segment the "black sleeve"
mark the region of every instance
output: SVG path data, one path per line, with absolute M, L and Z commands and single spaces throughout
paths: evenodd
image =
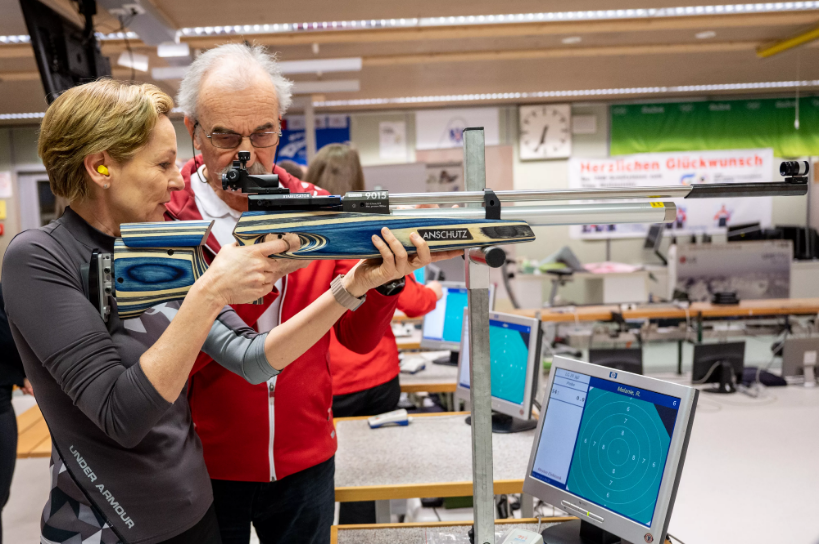
M 0 385 L 16 385 L 22 387 L 25 374 L 20 356 L 11 334 L 2 294 L 2 290 L 0 288 Z
M 64 248 L 48 234 L 39 230 L 29 230 L 19 235 L 12 241 L 4 257 L 2 286 L 8 318 L 18 344 L 24 342 L 76 406 L 108 436 L 125 447 L 135 447 L 171 405 L 152 386 L 138 363 L 127 368 L 123 365 L 117 348 L 103 321 L 83 293 L 78 271 Z

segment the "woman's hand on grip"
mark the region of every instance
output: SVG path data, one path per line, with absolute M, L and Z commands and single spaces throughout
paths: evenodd
M 299 237 L 294 234 L 286 234 L 281 239 L 277 238 L 249 246 L 240 246 L 236 243 L 223 247 L 199 282 L 202 288 L 222 305 L 248 303 L 263 297 L 271 291 L 274 285 L 284 274 L 282 269 L 283 265 L 280 259 L 272 259 L 268 256 L 299 249 Z

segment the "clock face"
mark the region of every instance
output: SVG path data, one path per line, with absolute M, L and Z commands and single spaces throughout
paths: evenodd
M 520 135 L 519 142 L 519 154 L 521 160 L 528 160 L 558 158 L 568 158 L 571 153 L 571 106 L 567 104 L 551 105 L 521 106 L 519 110 Z

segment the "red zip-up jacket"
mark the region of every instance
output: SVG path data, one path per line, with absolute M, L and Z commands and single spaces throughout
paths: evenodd
M 400 372 L 397 344 L 391 328 L 389 326 L 375 350 L 365 354 L 356 353 L 345 347 L 333 331 L 331 338 L 329 356 L 333 388 L 333 395 L 342 395 L 362 391 L 388 382 L 396 377 Z M 408 274 L 404 290 L 398 297 L 397 308 L 410 317 L 419 317 L 435 309 L 438 300 L 435 292 L 417 283 L 413 276 Z
M 329 332 L 299 358 L 268 383 L 253 385 L 215 363 L 201 352 L 191 373 L 188 391 L 192 417 L 203 446 L 204 457 L 211 479 L 264 482 L 275 481 L 330 459 L 338 447 L 332 419 L 332 385 L 327 357 L 330 341 Z M 348 271 L 357 261 L 325 261 L 313 261 L 308 267 L 296 271 L 283 278 L 282 293 L 276 291 L 266 296 L 262 305 L 244 304 L 232 306 L 248 325 L 252 326 L 276 298 L 280 296 L 279 323 L 285 322 L 326 292 L 333 278 Z M 390 327 L 398 297 L 386 297 L 371 289 L 365 303 L 354 312 L 347 312 L 334 326 L 334 333 L 347 348 L 363 353 L 372 351 Z M 171 201 L 167 204 L 169 220 L 192 220 L 201 219 L 190 184 L 191 176 L 202 163 L 200 155 L 183 166 L 184 190 L 173 192 Z M 282 169 L 274 167 L 281 184 L 294 192 L 328 193 L 322 189 L 292 177 Z M 217 253 L 220 247 L 212 233 L 206 245 Z

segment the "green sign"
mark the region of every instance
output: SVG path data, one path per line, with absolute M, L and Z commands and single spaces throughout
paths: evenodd
M 799 100 L 799 129 L 795 129 L 796 99 L 764 99 L 611 105 L 611 134 L 610 155 L 656 152 L 735 149 L 773 148 L 775 157 L 795 157 L 819 155 L 819 97 L 804 97 Z

